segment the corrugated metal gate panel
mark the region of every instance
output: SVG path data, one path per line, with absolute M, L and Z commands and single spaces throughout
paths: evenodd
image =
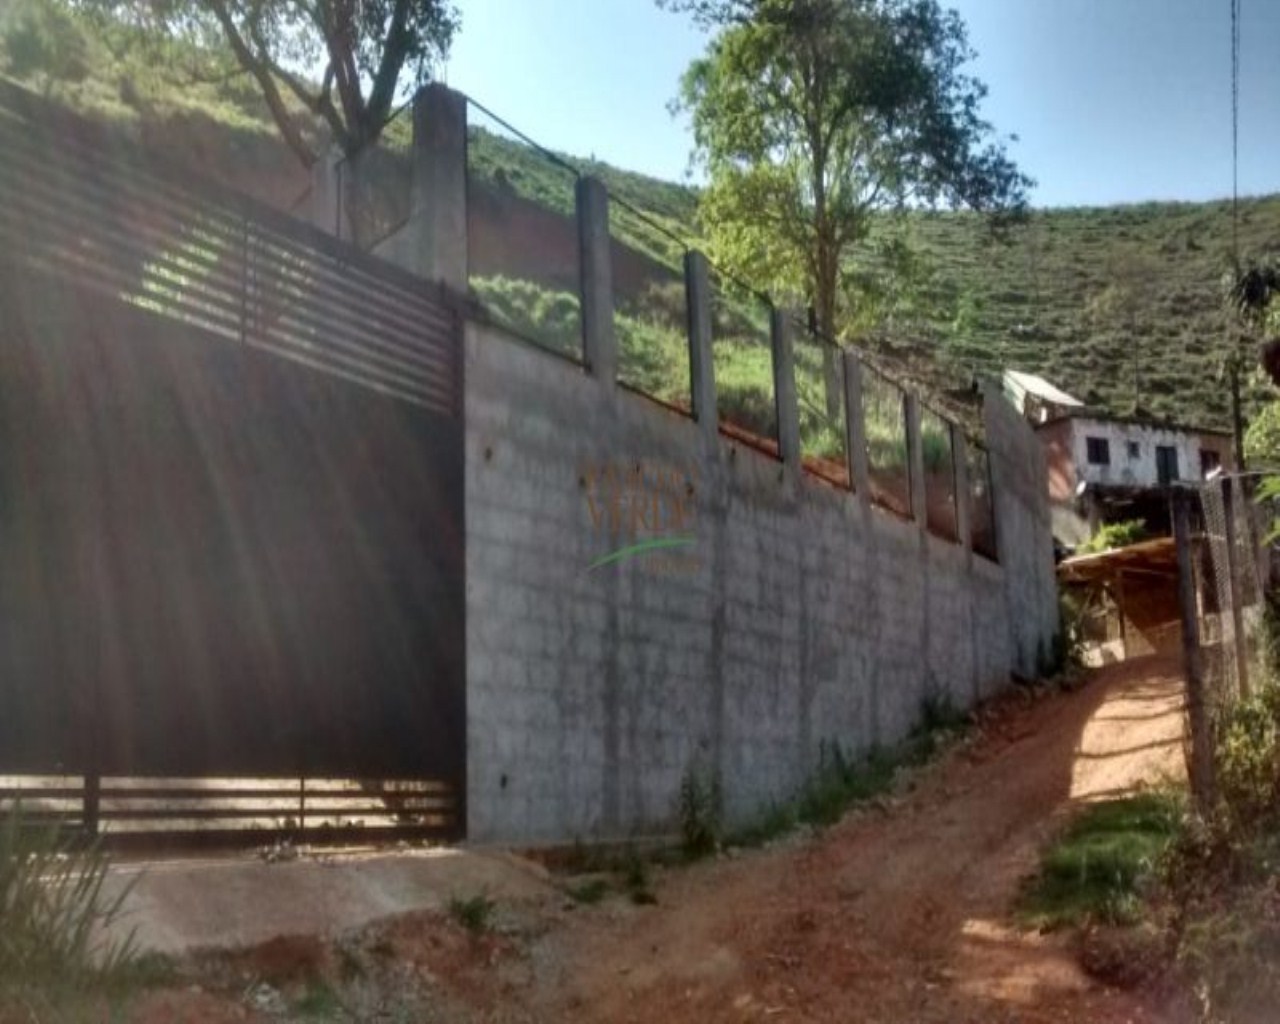
M 312 780 L 312 820 L 340 830 L 362 820 L 456 835 L 462 828 L 465 781 L 464 489 L 460 322 L 432 287 L 307 228 L 215 188 L 200 187 L 102 144 L 90 129 L 5 86 L 0 96 L 0 458 L 0 776 L 43 774 L 91 780 L 91 814 L 120 831 L 147 821 L 178 829 L 296 827 L 308 814 L 304 777 Z M 335 798 L 323 780 L 364 780 Z M 0 799 L 22 787 L 0 777 Z

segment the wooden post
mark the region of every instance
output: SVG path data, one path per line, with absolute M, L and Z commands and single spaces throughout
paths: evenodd
M 1201 654 L 1198 614 L 1193 569 L 1193 546 L 1190 528 L 1189 504 L 1190 496 L 1184 489 L 1174 491 L 1173 505 L 1178 574 L 1178 594 L 1182 631 L 1183 662 L 1186 680 L 1188 713 L 1191 731 L 1191 760 L 1189 772 L 1193 796 L 1198 810 L 1207 815 L 1213 807 L 1215 789 L 1212 735 Z
M 1251 692 L 1248 661 L 1248 647 L 1244 624 L 1242 602 L 1242 589 L 1240 584 L 1234 513 L 1235 497 L 1232 478 L 1224 476 L 1221 481 L 1223 504 L 1225 516 L 1225 540 L 1233 632 L 1233 645 L 1241 697 L 1247 699 Z
M 1116 579 L 1116 586 L 1114 598 L 1117 608 L 1122 649 L 1122 660 L 1127 661 L 1129 656 L 1129 651 L 1127 641 L 1127 628 L 1125 616 L 1125 598 L 1123 570 L 1117 570 Z

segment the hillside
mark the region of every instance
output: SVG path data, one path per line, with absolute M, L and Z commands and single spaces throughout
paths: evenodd
M 942 386 L 968 373 L 996 373 L 1008 366 L 1039 373 L 1091 404 L 1124 415 L 1139 407 L 1160 417 L 1206 426 L 1227 427 L 1230 404 L 1219 374 L 1227 337 L 1221 299 L 1222 277 L 1230 265 L 1231 227 L 1230 202 L 1147 204 L 1038 210 L 1004 238 L 994 238 L 981 215 L 951 212 L 918 212 L 879 231 L 905 238 L 907 282 L 892 290 L 883 327 L 872 331 L 865 344 L 909 364 L 912 375 Z M 663 228 L 697 243 L 697 191 L 565 155 L 566 160 L 606 181 L 611 193 L 645 212 Z M 505 168 L 507 182 L 520 194 L 568 214 L 568 191 L 549 186 L 549 162 L 526 147 L 494 137 L 487 159 Z M 1239 242 L 1243 259 L 1280 255 L 1280 194 L 1240 202 Z M 679 248 L 626 212 L 614 217 L 616 233 L 631 246 L 670 264 Z M 884 237 L 873 239 L 855 257 L 874 278 L 891 274 L 881 253 Z M 1267 390 L 1254 386 L 1252 401 L 1266 400 Z
M 1168 419 L 1225 427 L 1229 420 L 1228 396 L 1219 372 L 1226 341 L 1226 324 L 1221 303 L 1221 278 L 1230 266 L 1231 228 L 1230 202 L 1166 203 L 1039 211 L 1004 244 L 990 240 L 979 218 L 964 214 L 933 214 L 914 217 L 909 233 L 930 272 L 934 309 L 955 311 L 950 322 L 934 317 L 945 353 L 968 367 L 992 371 L 1008 366 L 1040 373 L 1080 398 L 1118 413 L 1132 412 L 1134 405 Z M 1243 259 L 1280 255 L 1280 195 L 1242 200 L 1239 213 L 1240 249 Z M 1266 390 L 1253 390 L 1253 400 L 1265 400 Z
M 1084 400 L 1121 414 L 1138 407 L 1169 419 L 1221 427 L 1228 423 L 1227 392 L 1218 375 L 1226 331 L 1219 298 L 1223 271 L 1229 266 L 1231 226 L 1229 203 L 1168 203 L 1037 211 L 1004 239 L 993 239 L 981 217 L 962 213 L 913 213 L 903 222 L 882 222 L 875 239 L 854 256 L 854 269 L 880 292 L 862 343 L 905 364 L 909 374 L 938 389 L 963 385 L 974 372 L 992 373 L 1009 366 L 1040 373 Z M 293 204 L 307 183 L 307 175 L 275 139 L 263 106 L 244 77 L 199 75 L 204 63 L 182 53 L 161 62 L 65 19 L 58 21 L 59 47 L 41 50 L 36 61 L 18 47 L 12 25 L 0 17 L 0 70 L 94 117 L 116 121 L 141 142 L 190 158 L 203 169 L 284 207 Z M 672 235 L 697 243 L 697 191 L 595 162 L 564 155 L 564 161 L 604 179 L 614 197 L 643 212 L 654 225 L 615 204 L 614 236 L 653 262 L 676 268 L 681 248 Z M 572 212 L 572 195 L 565 173 L 536 151 L 507 137 L 473 109 L 472 174 L 500 184 L 503 190 L 566 215 Z M 1280 194 L 1242 202 L 1239 245 L 1245 258 L 1280 254 Z M 881 244 L 892 236 L 906 241 L 890 263 Z

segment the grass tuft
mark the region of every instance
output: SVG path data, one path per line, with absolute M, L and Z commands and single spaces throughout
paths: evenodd
M 449 913 L 457 922 L 474 935 L 479 935 L 489 930 L 493 912 L 496 906 L 495 902 L 487 894 L 481 893 L 469 898 L 453 897 L 449 903 Z
M 102 940 L 100 930 L 117 922 L 133 884 L 124 886 L 112 897 L 103 892 L 110 864 L 98 843 L 86 844 L 56 824 L 35 823 L 26 816 L 20 805 L 15 804 L 0 827 L 0 983 L 41 983 L 50 981 L 76 988 L 91 982 L 104 983 L 123 978 L 140 963 L 132 933 L 121 940 Z
M 602 901 L 610 890 L 610 884 L 604 879 L 594 879 L 576 886 L 570 887 L 567 891 L 568 896 L 576 903 L 587 905 L 594 905 Z
M 1096 921 L 1108 924 L 1133 924 L 1141 917 L 1143 887 L 1156 878 L 1160 860 L 1178 834 L 1183 811 L 1181 799 L 1171 793 L 1148 793 L 1091 805 L 1079 814 L 1044 855 L 1039 871 L 1029 881 L 1021 899 L 1020 914 L 1028 923 L 1047 929 Z

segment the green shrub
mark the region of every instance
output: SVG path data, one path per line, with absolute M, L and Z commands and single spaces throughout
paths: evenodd
M 955 731 L 961 729 L 967 721 L 965 713 L 956 707 L 950 695 L 945 693 L 933 693 L 927 695 L 921 700 L 919 722 L 912 734 L 917 737 Z
M 1275 1009 L 1280 1002 L 1280 926 L 1274 907 L 1274 885 L 1254 883 L 1242 886 L 1196 908 L 1181 935 L 1176 959 L 1192 981 L 1202 1020 L 1214 1022 L 1251 1022 L 1275 1019 Z
M 867 788 L 854 762 L 847 757 L 839 744 L 823 742 L 820 746 L 818 766 L 802 788 L 797 802 L 796 815 L 800 822 L 818 827 L 835 824 Z
M 619 346 L 619 379 L 629 386 L 674 405 L 688 407 L 691 403 L 690 365 L 688 343 L 685 331 L 666 320 L 660 305 L 652 308 L 639 307 L 634 313 L 615 312 L 614 322 Z
M 473 277 L 469 284 L 477 299 L 495 320 L 519 335 L 543 347 L 581 361 L 583 355 L 579 299 L 576 294 L 552 289 L 531 281 L 498 275 L 491 277 Z
M 629 852 L 622 874 L 624 886 L 632 902 L 637 905 L 652 905 L 657 903 L 656 895 L 652 892 L 649 865 L 638 851 L 633 850 Z
M 479 934 L 488 931 L 496 904 L 487 894 L 481 893 L 469 898 L 454 897 L 449 901 L 449 914 L 470 933 Z
M 127 885 L 111 898 L 102 893 L 109 870 L 109 861 L 98 844 L 82 845 L 55 824 L 37 825 L 28 820 L 16 804 L 0 827 L 0 981 L 35 982 L 54 979 L 66 984 L 118 976 L 138 960 L 132 933 L 122 940 L 103 940 L 99 930 L 117 922 L 133 884 Z
M 1140 888 L 1150 880 L 1156 879 L 1166 851 L 1178 834 L 1183 814 L 1181 800 L 1172 794 L 1152 793 L 1093 804 L 1082 811 L 1044 855 L 1039 871 L 1027 884 L 1021 900 L 1021 914 L 1042 928 L 1096 920 L 1112 924 L 1133 923 L 1140 915 Z
M 1235 830 L 1246 829 L 1259 820 L 1280 811 L 1280 685 L 1267 681 L 1251 699 L 1241 701 L 1222 712 L 1216 727 L 1215 758 L 1219 801 L 1228 823 Z
M 771 348 L 748 336 L 714 340 L 713 357 L 719 417 L 765 438 L 776 438 L 776 409 Z
M 1142 520 L 1128 520 L 1104 525 L 1090 538 L 1076 549 L 1079 554 L 1102 552 L 1135 544 L 1147 538 L 1146 526 Z
M 1060 589 L 1058 602 L 1059 606 L 1059 629 L 1054 639 L 1055 659 L 1060 670 L 1080 666 L 1083 662 L 1085 641 L 1084 636 L 1085 606 L 1079 595 Z
M 577 886 L 572 887 L 567 890 L 568 896 L 576 903 L 591 905 L 598 903 L 608 894 L 610 887 L 608 882 L 603 879 L 594 879 Z
M 88 43 L 81 27 L 67 10 L 46 0 L 13 0 L 12 5 L 0 18 L 0 61 L 9 73 L 18 78 L 31 78 L 40 74 L 48 79 L 75 82 L 83 81 L 90 72 Z
M 721 841 L 723 804 L 721 783 L 717 772 L 702 773 L 690 767 L 685 773 L 680 783 L 678 812 L 680 824 L 683 850 L 687 858 L 696 859 L 714 853 Z

